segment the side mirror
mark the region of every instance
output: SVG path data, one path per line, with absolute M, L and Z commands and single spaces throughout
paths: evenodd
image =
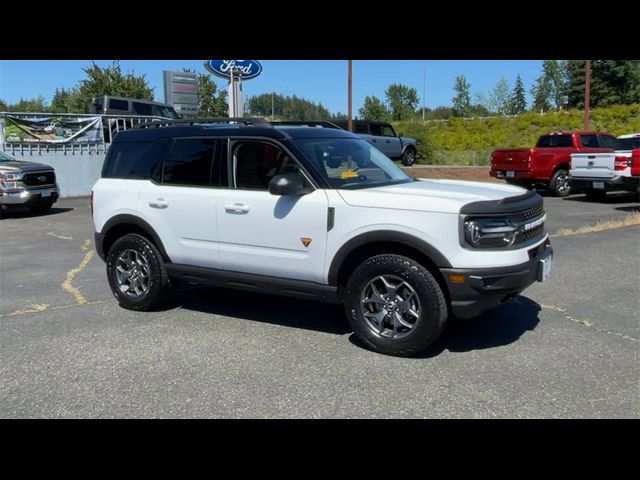
M 273 195 L 284 196 L 291 196 L 304 195 L 310 193 L 309 189 L 305 188 L 302 177 L 297 174 L 284 174 L 273 177 L 269 184 L 269 193 Z

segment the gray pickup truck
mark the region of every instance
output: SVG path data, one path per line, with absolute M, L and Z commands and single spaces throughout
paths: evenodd
M 388 157 L 395 160 L 401 160 L 404 166 L 410 166 L 415 163 L 417 148 L 417 143 L 415 139 L 404 137 L 397 135 L 392 125 L 384 122 L 353 120 L 353 132 L 361 137 L 382 152 Z M 339 121 L 334 123 L 344 129 L 347 129 L 347 121 Z
M 57 183 L 54 169 L 49 165 L 17 160 L 5 152 L 0 151 L 0 216 L 8 209 L 14 207 L 29 207 L 32 211 L 41 212 L 48 210 L 57 201 L 60 192 Z

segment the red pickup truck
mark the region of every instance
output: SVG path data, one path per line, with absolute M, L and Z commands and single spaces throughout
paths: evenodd
M 550 133 L 540 136 L 535 148 L 505 149 L 499 149 L 492 152 L 490 176 L 505 179 L 508 183 L 528 188 L 535 186 L 543 186 L 548 188 L 558 196 L 567 196 L 571 190 L 569 175 L 571 154 L 578 153 L 611 152 L 616 148 L 617 142 L 616 138 L 608 132 L 576 131 Z

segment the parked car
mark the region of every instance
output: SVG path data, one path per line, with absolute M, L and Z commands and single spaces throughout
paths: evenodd
M 632 150 L 631 170 L 631 174 L 633 178 L 634 178 L 640 182 L 640 148 Z M 640 184 L 638 187 L 638 191 L 640 194 Z
M 401 160 L 404 166 L 410 166 L 415 163 L 417 150 L 417 142 L 414 138 L 403 137 L 401 132 L 398 136 L 391 124 L 384 122 L 380 122 L 357 120 L 352 121 L 353 127 L 353 132 L 371 144 L 390 158 L 396 160 Z M 346 121 L 336 121 L 334 123 L 346 130 L 348 126 Z
M 15 207 L 28 207 L 33 211 L 40 212 L 48 210 L 58 200 L 59 192 L 54 169 L 49 165 L 17 160 L 6 152 L 0 151 L 0 215 L 7 209 Z
M 508 183 L 526 188 L 541 186 L 550 190 L 557 196 L 563 197 L 572 193 L 569 178 L 571 155 L 575 153 L 592 153 L 611 152 L 617 147 L 617 141 L 614 136 L 606 132 L 576 131 L 566 131 L 546 134 L 539 137 L 535 148 L 503 149 L 495 150 L 491 156 L 491 167 L 490 176 L 503 179 Z
M 412 355 L 426 348 L 440 335 L 450 314 L 463 318 L 473 317 L 517 295 L 534 282 L 546 280 L 551 270 L 552 254 L 541 195 L 508 185 L 411 178 L 377 149 L 358 136 L 342 129 L 270 124 L 261 119 L 245 119 L 239 123 L 152 125 L 139 127 L 119 134 L 107 153 L 101 177 L 91 191 L 96 251 L 105 261 L 110 288 L 122 307 L 134 310 L 149 310 L 164 300 L 168 289 L 177 282 L 192 282 L 344 304 L 348 318 L 357 336 L 369 347 L 385 354 Z
M 571 155 L 571 163 L 570 178 L 572 187 L 577 190 L 582 191 L 590 198 L 596 200 L 602 200 L 608 191 L 625 191 L 636 192 L 638 188 L 638 180 L 632 176 L 632 150 L 640 148 L 640 133 L 618 136 L 616 150 L 610 153 L 580 153 Z

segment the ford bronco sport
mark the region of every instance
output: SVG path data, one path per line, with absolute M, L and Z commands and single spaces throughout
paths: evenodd
M 553 254 L 544 225 L 543 199 L 537 194 L 514 186 L 440 180 L 419 181 L 408 176 L 387 157 L 355 134 L 340 129 L 270 124 L 262 120 L 242 118 L 151 123 L 120 133 L 108 151 L 101 176 L 91 194 L 97 253 L 105 260 L 109 284 L 121 307 L 136 310 L 149 310 L 165 299 L 166 290 L 177 282 L 206 284 L 344 304 L 353 331 L 369 348 L 391 355 L 413 355 L 425 349 L 440 335 L 449 316 L 471 318 L 522 292 L 528 285 L 548 278 Z

